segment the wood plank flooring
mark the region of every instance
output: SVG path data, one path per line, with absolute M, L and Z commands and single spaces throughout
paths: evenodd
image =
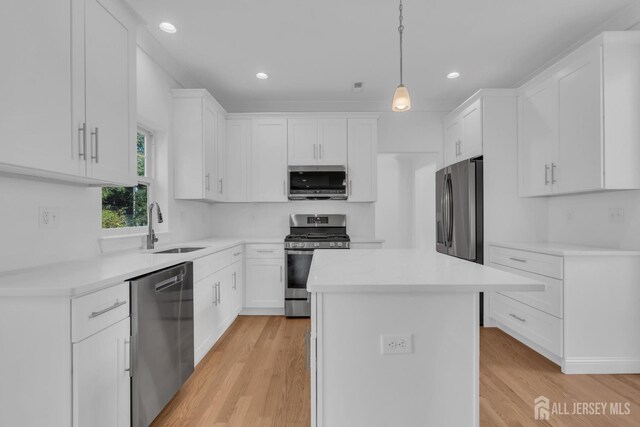
M 309 375 L 305 368 L 305 331 L 309 324 L 309 319 L 287 319 L 283 317 L 240 316 L 198 366 L 194 374 L 154 422 L 152 426 L 263 427 L 308 427 L 310 423 L 310 388 Z M 496 328 L 482 328 L 481 332 L 480 385 L 480 425 L 485 426 L 640 426 L 640 375 L 563 375 L 557 366 Z M 568 410 L 572 409 L 573 402 L 629 402 L 631 413 L 627 415 L 551 415 L 550 421 L 534 421 L 533 400 L 540 395 L 548 397 L 551 402 L 566 403 Z

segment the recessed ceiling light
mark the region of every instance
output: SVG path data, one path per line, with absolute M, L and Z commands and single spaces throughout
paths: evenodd
M 267 79 L 269 78 L 268 74 L 267 74 L 263 72 L 260 72 L 256 74 L 256 77 L 259 79 L 263 79 L 261 80 Z
M 167 33 L 173 34 L 177 32 L 177 31 L 176 27 L 172 24 L 168 22 L 164 22 L 159 25 L 159 28 L 163 31 Z
M 461 76 L 459 72 L 452 72 L 446 75 L 448 76 L 445 76 L 449 79 L 455 79 Z

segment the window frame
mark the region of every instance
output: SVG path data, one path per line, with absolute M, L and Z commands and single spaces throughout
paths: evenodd
M 147 217 L 148 215 L 148 209 L 153 200 L 153 195 L 155 184 L 155 178 L 154 173 L 155 165 L 154 132 L 138 123 L 136 131 L 136 145 L 137 143 L 137 135 L 142 133 L 145 137 L 145 176 L 137 176 L 137 184 L 142 184 L 147 186 Z M 144 226 L 123 227 L 115 228 L 102 228 L 102 188 L 100 191 L 100 206 L 101 220 L 100 225 L 103 237 L 111 237 L 146 234 L 148 227 L 148 223 Z M 136 148 L 135 166 L 137 175 L 137 167 L 138 153 Z

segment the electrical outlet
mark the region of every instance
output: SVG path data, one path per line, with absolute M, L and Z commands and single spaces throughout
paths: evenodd
M 58 208 L 54 207 L 39 207 L 39 226 L 42 228 L 57 228 L 58 226 L 59 217 L 58 212 Z
M 390 354 L 406 354 L 413 353 L 412 334 L 403 334 L 401 335 L 380 335 L 381 350 L 381 354 L 385 355 Z
M 609 211 L 609 223 L 616 224 L 620 224 L 624 223 L 624 208 L 619 207 L 617 208 L 610 208 Z

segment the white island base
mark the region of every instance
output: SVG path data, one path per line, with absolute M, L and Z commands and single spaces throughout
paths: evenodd
M 500 288 L 518 290 L 543 290 L 545 286 L 538 282 L 439 254 L 404 250 L 372 250 L 320 251 L 315 252 L 307 288 L 312 292 L 311 370 L 312 384 L 312 427 L 466 426 L 479 426 L 479 360 L 478 291 Z M 382 335 L 411 336 L 408 354 L 383 354 Z

